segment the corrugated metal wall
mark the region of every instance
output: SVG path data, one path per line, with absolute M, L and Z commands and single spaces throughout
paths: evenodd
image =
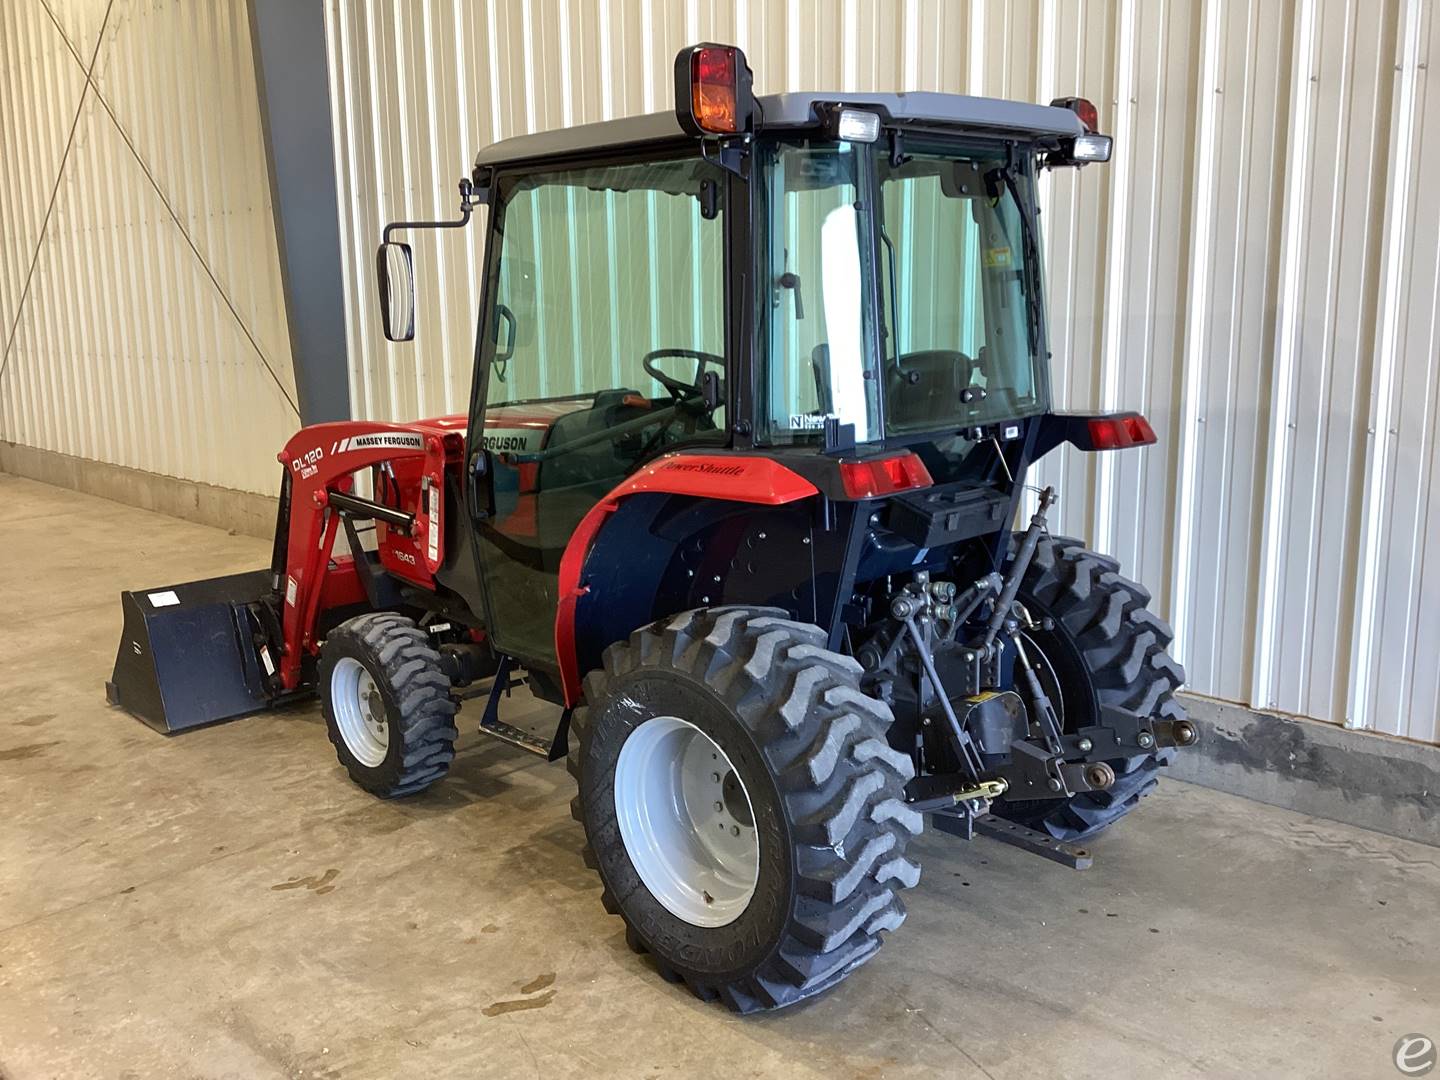
M 1059 399 L 1072 408 L 1142 408 L 1163 439 L 1153 451 L 1098 457 L 1066 453 L 1042 471 L 1062 488 L 1061 526 L 1120 556 L 1175 623 L 1194 690 L 1225 699 L 1440 742 L 1440 255 L 1440 97 L 1429 72 L 1440 56 L 1440 23 L 1429 0 L 589 0 L 425 0 L 403 3 L 327 2 L 344 226 L 353 398 L 365 416 L 402 417 L 464 408 L 478 295 L 479 230 L 428 237 L 416 248 L 423 293 L 416 346 L 383 341 L 371 297 L 371 250 L 387 218 L 450 213 L 455 182 L 480 146 L 514 134 L 670 107 L 672 55 L 694 40 L 735 41 L 747 50 L 760 92 L 810 88 L 944 90 L 1042 101 L 1077 91 L 1095 99 L 1118 147 L 1111 166 L 1051 177 L 1043 194 Z
M 238 0 L 6 0 L 0 4 L 0 289 L 0 438 L 43 449 L 252 492 L 273 493 L 278 482 L 274 454 L 299 424 L 246 5 Z

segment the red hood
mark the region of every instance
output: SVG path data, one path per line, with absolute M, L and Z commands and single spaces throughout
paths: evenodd
M 523 402 L 489 407 L 486 414 L 486 427 L 507 429 L 524 428 L 548 429 L 560 417 L 591 406 L 590 398 L 572 399 L 573 400 Z M 417 420 L 401 426 L 429 433 L 446 434 L 458 431 L 464 433 L 468 425 L 468 419 L 463 413 Z

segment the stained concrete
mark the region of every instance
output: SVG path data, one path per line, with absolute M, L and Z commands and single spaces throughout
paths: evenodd
M 1290 809 L 1440 847 L 1440 747 L 1302 718 L 1256 712 L 1241 706 L 1187 695 L 1185 701 L 1190 717 L 1201 733 L 1200 752 L 1182 755 L 1174 764 L 1174 775 L 1203 785 Z
M 580 864 L 565 771 L 474 735 L 476 712 L 462 713 L 461 749 L 448 782 L 419 798 L 382 804 L 350 785 L 338 768 L 313 705 L 164 739 L 103 702 L 119 626 L 118 590 L 263 566 L 267 544 L 12 477 L 0 476 L 4 614 L 0 640 L 0 1072 L 8 1080 L 61 1077 L 709 1077 L 933 1077 L 1391 1076 L 1394 1041 L 1413 1030 L 1440 1037 L 1440 855 L 1435 849 L 1171 781 L 1095 850 L 1096 867 L 1078 874 L 996 844 L 925 833 L 915 846 L 925 873 L 909 898 L 910 919 L 873 962 L 829 996 L 787 1014 L 740 1020 L 667 984 L 625 949 L 620 922 L 601 911 L 594 876 Z

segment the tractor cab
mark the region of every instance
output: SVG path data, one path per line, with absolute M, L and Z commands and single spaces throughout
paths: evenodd
M 754 97 L 743 53 L 731 46 L 699 45 L 676 57 L 674 111 L 507 139 L 480 152 L 462 189 L 462 224 L 475 206 L 487 207 L 485 281 L 468 443 L 469 511 L 477 529 L 480 580 L 451 579 L 476 602 L 529 613 L 492 621 L 496 646 L 537 666 L 553 665 L 558 576 L 566 545 L 588 512 L 625 478 L 666 454 L 717 452 L 775 454 L 836 492 L 998 476 L 992 439 L 1012 458 L 1035 454 L 1036 420 L 1049 411 L 1048 356 L 1035 190 L 1039 170 L 1108 159 L 1110 141 L 1095 132 L 1095 109 L 1081 98 L 1045 106 L 939 94 L 788 94 Z M 387 334 L 400 341 L 413 334 L 412 253 L 389 235 L 423 222 L 389 225 L 377 262 Z

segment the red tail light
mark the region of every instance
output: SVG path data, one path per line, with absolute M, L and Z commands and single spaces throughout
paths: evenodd
M 1133 413 L 1122 415 L 1090 418 L 1087 423 L 1092 450 L 1108 450 L 1155 444 L 1158 440 L 1152 428 L 1143 416 Z
M 863 499 L 931 486 L 933 481 L 922 460 L 911 451 L 895 456 L 875 459 L 841 462 L 840 469 L 843 487 L 850 499 Z

